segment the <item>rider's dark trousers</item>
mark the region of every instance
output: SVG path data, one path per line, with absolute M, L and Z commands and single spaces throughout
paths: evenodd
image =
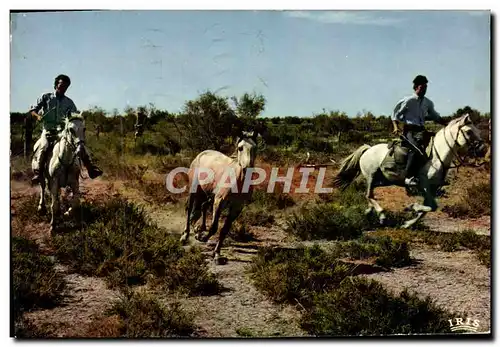
M 403 130 L 403 134 L 412 144 L 418 148 L 425 154 L 425 150 L 423 142 L 424 140 L 424 134 L 425 128 L 422 126 L 420 126 L 405 124 Z M 409 150 L 408 153 L 406 171 L 407 173 L 411 173 L 412 168 L 416 154 L 413 150 Z

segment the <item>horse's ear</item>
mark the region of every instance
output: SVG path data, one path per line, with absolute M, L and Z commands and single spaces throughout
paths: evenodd
M 468 113 L 464 115 L 462 122 L 464 125 L 469 124 L 473 124 L 472 118 L 471 117 L 469 113 Z
M 258 133 L 259 135 L 258 131 L 255 131 L 255 130 L 250 134 L 249 134 L 252 140 L 255 142 L 257 141 Z

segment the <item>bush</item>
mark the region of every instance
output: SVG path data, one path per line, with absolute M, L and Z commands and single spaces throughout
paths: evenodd
M 428 296 L 424 301 L 413 295 L 409 294 L 406 290 L 397 296 L 392 295 L 377 281 L 364 278 L 354 278 L 350 277 L 342 281 L 339 287 L 331 291 L 317 294 L 314 298 L 314 305 L 312 309 L 308 310 L 302 318 L 301 326 L 310 333 L 317 336 L 374 335 L 403 334 L 417 334 L 422 333 L 431 334 L 450 332 L 448 320 L 452 315 L 434 304 Z
M 269 211 L 280 209 L 279 210 L 296 205 L 293 199 L 289 193 L 283 193 L 283 184 L 276 183 L 274 191 L 270 193 L 267 192 L 267 184 L 265 189 L 255 189 L 252 194 L 252 204 L 263 208 Z
M 411 260 L 407 242 L 397 241 L 387 236 L 385 237 L 364 237 L 359 240 L 356 240 L 336 243 L 333 251 L 338 257 L 346 256 L 352 259 L 360 259 L 375 258 L 375 264 L 385 267 L 399 267 L 411 264 Z
M 297 249 L 274 249 L 268 248 L 260 250 L 250 269 L 254 285 L 275 302 L 299 304 L 303 310 L 301 325 L 308 333 L 319 336 L 342 335 L 369 335 L 449 332 L 447 319 L 454 316 L 436 306 L 429 298 L 422 300 L 404 290 L 398 297 L 387 292 L 381 284 L 375 281 L 352 276 L 357 265 L 339 261 L 341 256 L 358 259 L 374 256 L 387 266 L 408 264 L 410 260 L 406 244 L 384 238 L 372 239 L 366 238 L 361 242 L 348 242 L 336 244 L 330 251 L 323 250 L 317 245 L 310 247 L 301 247 Z
M 83 274 L 106 277 L 112 286 L 121 286 L 145 283 L 147 278 L 151 275 L 158 278 L 155 282 L 169 289 L 181 289 L 191 294 L 212 293 L 218 291 L 218 283 L 213 274 L 209 273 L 207 266 L 200 251 L 195 249 L 186 252 L 176 237 L 147 220 L 144 211 L 133 204 L 119 198 L 115 198 L 102 204 L 90 206 L 86 205 L 83 213 L 89 222 L 87 227 L 75 230 L 56 236 L 54 243 L 57 249 L 56 253 L 59 258 L 77 271 Z
M 454 218 L 477 218 L 486 215 L 491 215 L 492 189 L 489 182 L 480 183 L 474 184 L 466 189 L 461 200 L 457 203 L 453 205 L 443 207 L 443 212 Z
M 272 226 L 275 221 L 275 216 L 264 208 L 254 208 L 252 209 L 247 209 L 242 212 L 239 218 L 239 222 L 243 225 L 258 226 Z
M 359 237 L 363 231 L 368 229 L 371 224 L 370 219 L 364 214 L 364 210 L 360 207 L 346 207 L 340 206 L 334 203 L 327 203 L 322 205 L 316 205 L 302 212 L 302 214 L 294 213 L 292 217 L 287 222 L 287 231 L 303 240 L 322 239 L 330 239 L 345 240 Z
M 457 250 L 463 248 L 475 250 L 482 250 L 489 249 L 491 245 L 490 241 L 490 237 L 486 235 L 477 235 L 474 231 L 470 230 L 463 230 L 465 231 L 450 233 L 439 233 L 437 242 L 441 247 L 442 250 L 449 252 Z
M 466 249 L 474 251 L 480 262 L 489 268 L 491 261 L 491 241 L 490 236 L 477 234 L 472 230 L 466 230 L 458 232 L 447 232 L 425 231 L 416 230 L 409 233 L 407 230 L 389 229 L 372 232 L 370 237 L 389 237 L 395 241 L 403 242 L 422 243 L 434 246 L 444 251 L 449 252 Z
M 294 303 L 297 300 L 306 305 L 311 300 L 310 293 L 319 290 L 325 290 L 336 287 L 340 281 L 348 275 L 351 267 L 338 261 L 332 253 L 327 253 L 316 245 L 308 248 L 303 247 L 296 249 L 278 249 L 266 248 L 260 249 L 255 260 L 250 269 L 255 286 L 265 293 L 273 300 L 279 303 L 286 302 L 290 302 Z
M 107 313 L 108 316 L 118 316 L 119 318 L 119 337 L 132 338 L 151 338 L 180 337 L 189 337 L 194 333 L 193 317 L 185 312 L 177 302 L 169 305 L 164 305 L 155 297 L 145 292 L 138 292 L 136 293 L 126 293 L 122 297 Z
M 48 308 L 59 304 L 63 297 L 63 292 L 67 286 L 63 276 L 54 269 L 54 263 L 48 256 L 42 255 L 37 244 L 30 240 L 19 237 L 12 237 L 12 255 L 14 310 L 14 318 L 17 319 L 25 311 L 34 308 Z

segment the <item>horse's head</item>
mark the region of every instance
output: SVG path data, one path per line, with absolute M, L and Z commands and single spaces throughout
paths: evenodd
M 84 118 L 78 113 L 74 113 L 65 119 L 65 131 L 70 135 L 72 143 L 77 146 L 85 142 L 85 131 L 86 131 Z
M 257 150 L 256 138 L 257 134 L 256 132 L 247 133 L 242 131 L 242 135 L 236 140 L 237 146 L 237 154 L 238 162 L 243 168 L 253 167 L 256 156 Z
M 465 115 L 450 122 L 448 126 L 451 133 L 455 142 L 461 150 L 468 151 L 475 156 L 484 156 L 486 152 L 487 147 L 481 137 L 479 129 L 475 126 L 469 114 L 465 114 Z

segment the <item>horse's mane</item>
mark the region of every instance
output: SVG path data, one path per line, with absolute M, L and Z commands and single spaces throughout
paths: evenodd
M 440 133 L 444 134 L 445 129 L 449 127 L 451 127 L 463 120 L 463 119 L 469 115 L 468 113 L 465 114 L 459 117 L 457 117 L 449 121 L 448 124 L 437 131 L 434 136 L 432 136 L 426 149 L 426 151 L 429 155 L 432 151 L 432 147 L 435 139 Z
M 74 120 L 77 120 L 84 121 L 84 117 L 80 114 L 78 113 L 74 113 L 76 114 L 71 114 L 70 116 L 66 118 L 66 122 L 70 122 Z
M 462 120 L 469 115 L 467 114 L 465 114 L 461 116 L 453 119 L 449 122 L 447 126 L 454 125 L 456 123 L 457 123 Z

